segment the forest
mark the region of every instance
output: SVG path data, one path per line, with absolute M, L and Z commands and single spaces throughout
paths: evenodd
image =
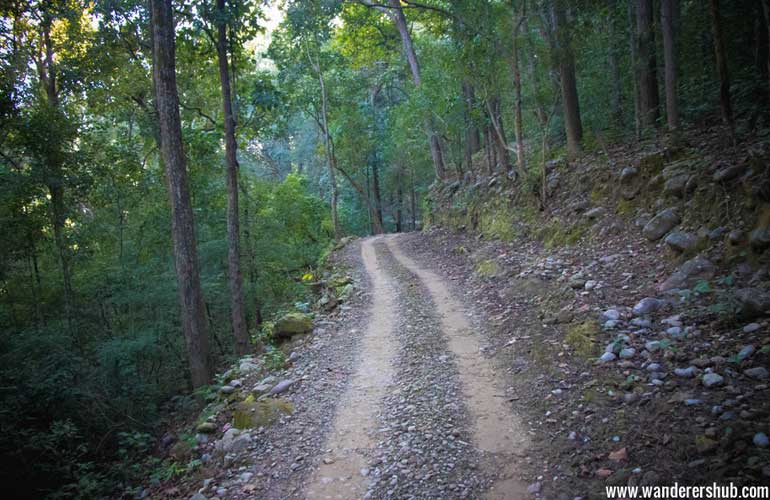
M 222 366 L 250 353 L 282 362 L 269 328 L 285 312 L 310 309 L 315 299 L 307 282 L 323 268 L 325 257 L 343 237 L 419 230 L 428 224 L 434 189 L 471 184 L 498 174 L 547 211 L 546 166 L 553 159 L 571 160 L 613 146 L 651 140 L 675 143 L 689 131 L 716 127 L 726 148 L 770 132 L 770 0 L 464 0 L 282 0 L 3 0 L 0 4 L 0 404 L 2 485 L 26 498 L 98 498 L 131 495 L 148 474 L 173 475 L 178 467 L 152 455 L 171 420 L 195 411 Z

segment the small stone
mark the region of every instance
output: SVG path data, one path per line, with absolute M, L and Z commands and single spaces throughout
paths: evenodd
M 279 382 L 270 390 L 269 395 L 277 395 L 285 392 L 293 385 L 294 381 L 289 379 L 286 379 Z
M 704 386 L 709 387 L 713 387 L 721 385 L 724 383 L 724 379 L 721 375 L 711 372 L 713 373 L 706 373 L 703 377 L 702 382 Z
M 624 447 L 614 452 L 610 452 L 608 458 L 613 461 L 624 461 L 628 459 L 627 447 Z
M 632 325 L 642 329 L 646 329 L 651 328 L 652 324 L 650 320 L 645 319 L 641 318 L 634 318 L 630 321 Z
M 608 211 L 603 207 L 595 207 L 585 212 L 584 216 L 589 219 L 595 220 L 604 217 Z
M 766 315 L 770 308 L 770 292 L 760 288 L 744 288 L 736 291 L 735 296 L 740 304 L 742 314 L 748 318 L 752 318 Z
M 208 434 L 216 432 L 217 428 L 216 424 L 212 422 L 203 422 L 197 426 L 196 430 L 200 433 Z
M 597 281 L 593 280 L 587 280 L 584 285 L 584 289 L 588 291 L 592 290 L 596 288 L 598 284 Z
M 691 399 L 685 399 L 683 403 L 687 406 L 694 406 L 702 404 L 702 400 L 693 398 L 689 398 Z
M 639 301 L 633 308 L 634 314 L 638 316 L 642 316 L 654 313 L 665 305 L 665 301 L 656 298 L 650 297 L 646 297 Z
M 748 345 L 741 348 L 741 349 L 737 355 L 738 361 L 742 361 L 750 357 L 755 351 L 755 349 L 753 345 Z
M 751 333 L 755 332 L 761 328 L 761 326 L 757 323 L 750 323 L 743 327 L 743 332 L 746 333 Z
M 235 386 L 227 385 L 226 386 L 222 386 L 219 390 L 219 392 L 225 395 L 233 394 L 236 390 Z
M 207 497 L 200 493 L 195 493 L 197 494 L 192 495 L 189 500 L 208 500 Z
M 645 349 L 649 351 L 650 352 L 654 352 L 662 348 L 662 345 L 660 341 L 649 341 L 645 343 Z
M 679 253 L 683 253 L 693 249 L 697 246 L 699 241 L 698 237 L 690 233 L 682 231 L 674 231 L 667 235 L 664 241 L 672 250 Z
M 613 361 L 616 359 L 616 355 L 614 353 L 610 352 L 605 352 L 599 359 L 600 362 L 605 363 Z
M 763 228 L 758 228 L 752 231 L 749 236 L 749 242 L 752 247 L 756 250 L 763 250 L 770 247 L 770 227 L 765 227 Z
M 540 492 L 542 485 L 539 481 L 534 483 L 530 484 L 527 489 L 528 493 L 533 494 L 537 494 Z
M 769 440 L 767 435 L 763 432 L 759 432 L 755 434 L 753 438 L 753 442 L 756 446 L 761 447 L 766 447 L 770 444 L 770 440 Z
M 620 313 L 615 309 L 608 309 L 602 313 L 602 318 L 605 320 L 618 320 L 620 317 Z
M 696 372 L 696 368 L 694 366 L 690 366 L 686 368 L 676 368 L 674 371 L 675 375 L 680 377 L 687 378 L 692 378 L 695 376 Z
M 619 354 L 620 359 L 628 359 L 633 358 L 636 353 L 636 349 L 629 347 L 622 349 Z
M 747 369 L 742 373 L 747 376 L 753 379 L 759 380 L 763 380 L 768 379 L 769 375 L 768 370 L 763 367 L 755 367 Z
M 667 329 L 666 332 L 668 335 L 676 337 L 677 336 L 681 335 L 682 331 L 682 328 L 678 326 L 674 326 Z
M 735 178 L 736 178 L 745 171 L 746 167 L 745 162 L 740 164 L 723 166 L 723 167 L 718 169 L 713 175 L 713 180 L 716 182 L 726 182 Z
M 681 219 L 671 207 L 660 212 L 645 225 L 642 232 L 644 237 L 651 241 L 656 241 L 662 237 L 675 226 L 679 224 Z
M 595 473 L 596 476 L 600 478 L 606 478 L 612 475 L 613 471 L 609 469 L 605 468 L 599 468 Z

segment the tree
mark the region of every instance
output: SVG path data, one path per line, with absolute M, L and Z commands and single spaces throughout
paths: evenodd
M 241 269 L 240 246 L 239 200 L 238 179 L 239 166 L 237 158 L 236 124 L 233 109 L 229 62 L 228 58 L 227 15 L 225 8 L 225 0 L 216 0 L 217 24 L 217 35 L 216 44 L 218 65 L 222 96 L 224 120 L 226 174 L 228 262 L 232 328 L 235 340 L 235 353 L 240 356 L 247 354 L 250 350 L 249 335 L 245 317 L 243 294 L 243 277 Z
M 720 108 L 723 122 L 729 127 L 731 135 L 734 135 L 734 125 L 733 114 L 730 91 L 730 82 L 727 63 L 727 58 L 722 30 L 722 23 L 719 0 L 710 0 L 709 6 L 710 8 L 712 34 L 717 71 L 719 82 Z
M 192 386 L 197 387 L 210 383 L 211 375 L 208 333 L 204 301 L 200 282 L 194 221 L 187 176 L 187 162 L 183 144 L 176 78 L 175 39 L 172 0 L 151 0 L 151 18 L 153 49 L 153 77 L 160 134 L 160 148 L 165 170 L 172 217 L 172 234 L 182 326 L 186 343 Z
M 517 163 L 518 171 L 519 176 L 523 179 L 525 175 L 525 157 L 523 133 L 522 99 L 521 76 L 519 60 L 519 52 L 518 43 L 519 33 L 526 16 L 526 3 L 522 0 L 520 14 L 514 18 L 514 29 L 512 34 L 511 63 L 513 74 L 515 127 Z
M 666 111 L 668 128 L 671 130 L 677 130 L 679 121 L 677 99 L 677 70 L 676 61 L 675 28 L 674 24 L 675 18 L 675 13 L 678 8 L 678 0 L 662 0 L 661 5 L 661 14 L 664 54 L 665 76 Z
M 659 101 L 656 71 L 655 43 L 654 38 L 652 0 L 639 0 L 636 11 L 637 37 L 637 70 L 639 89 L 640 115 L 641 125 L 646 128 L 657 127 L 659 114 Z
M 571 156 L 577 155 L 580 151 L 583 132 L 575 72 L 574 56 L 571 45 L 570 28 L 567 21 L 563 0 L 552 0 L 551 6 L 552 10 L 552 18 L 556 56 L 559 71 L 562 99 L 562 105 L 564 112 L 565 131 L 567 138 L 567 147 Z

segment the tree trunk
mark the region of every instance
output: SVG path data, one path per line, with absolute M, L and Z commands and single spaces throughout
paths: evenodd
M 677 130 L 679 122 L 677 100 L 677 75 L 674 16 L 677 0 L 662 0 L 661 7 L 661 16 L 664 53 L 666 106 L 667 122 L 669 130 Z
M 710 8 L 713 40 L 716 63 L 720 86 L 720 108 L 723 121 L 729 127 L 731 136 L 734 135 L 734 126 L 730 92 L 730 86 L 727 59 L 721 25 L 721 17 L 719 4 L 719 0 L 710 0 Z
M 641 111 L 640 106 L 639 75 L 637 47 L 635 36 L 635 17 L 634 2 L 627 2 L 627 14 L 629 41 L 631 62 L 633 90 L 634 108 L 634 129 L 635 137 L 638 142 L 641 138 Z
M 397 182 L 396 193 L 396 205 L 395 216 L 396 232 L 399 233 L 403 231 L 402 219 L 403 215 L 402 205 L 403 203 L 402 176 L 403 171 L 399 171 L 399 175 L 396 181 Z
M 767 33 L 768 45 L 770 45 L 770 0 L 762 0 L 762 11 L 765 15 L 765 29 L 767 29 Z M 767 81 L 768 84 L 767 89 L 768 93 L 768 97 L 770 97 L 770 48 L 768 48 L 767 53 L 767 71 L 766 71 L 768 80 Z
M 384 233 L 384 229 L 382 211 L 382 204 L 379 177 L 379 169 L 376 154 L 376 152 L 372 152 L 372 187 L 374 202 L 372 209 L 373 210 L 374 224 L 376 234 Z
M 473 172 L 472 167 L 472 158 L 475 153 L 479 151 L 481 147 L 479 130 L 473 119 L 473 110 L 475 106 L 475 92 L 473 86 L 467 81 L 462 84 L 465 108 L 465 162 L 470 172 Z
M 237 159 L 236 125 L 233 110 L 227 47 L 227 27 L 225 9 L 225 0 L 216 0 L 218 17 L 217 36 L 217 51 L 220 81 L 223 101 L 225 144 L 226 172 L 227 221 L 229 286 L 231 307 L 231 320 L 235 343 L 235 352 L 239 357 L 248 354 L 250 350 L 249 334 L 245 318 L 243 294 L 243 280 L 240 257 L 240 241 L 238 177 L 239 165 Z
M 171 0 L 151 0 L 153 48 L 153 78 L 155 89 L 161 141 L 160 148 L 165 169 L 171 209 L 173 249 L 181 311 L 181 320 L 185 337 L 193 387 L 198 387 L 210 383 L 209 344 L 204 301 L 200 284 L 194 222 L 187 177 L 187 168 L 182 136 L 175 71 L 175 39 Z
M 657 127 L 659 114 L 659 100 L 656 70 L 655 45 L 653 27 L 653 17 L 652 0 L 638 0 L 637 5 L 637 40 L 638 68 L 640 103 L 641 123 L 643 127 L 648 128 Z
M 421 85 L 421 75 L 419 66 L 412 40 L 401 5 L 400 0 L 389 0 L 391 14 L 401 38 L 405 55 L 407 59 L 412 75 L 415 86 L 419 88 Z M 424 125 L 429 142 L 436 179 L 443 179 L 445 175 L 445 168 L 440 140 L 435 131 L 433 121 L 430 117 L 426 117 Z
M 608 50 L 608 63 L 611 80 L 610 101 L 612 127 L 619 130 L 623 127 L 623 115 L 621 99 L 622 93 L 622 89 L 619 57 L 616 36 L 616 12 L 617 8 L 616 1 L 612 0 L 609 5 L 608 35 L 610 42 L 610 46 Z
M 579 104 L 574 63 L 574 56 L 571 46 L 571 36 L 564 9 L 563 0 L 553 0 L 552 5 L 553 11 L 552 15 L 554 28 L 561 87 L 562 101 L 568 152 L 573 157 L 580 153 L 583 132 Z
M 515 27 L 512 36 L 512 53 L 511 64 L 513 72 L 514 100 L 514 123 L 516 143 L 517 169 L 520 179 L 525 179 L 525 157 L 523 133 L 522 100 L 522 92 L 521 77 L 518 48 L 518 39 L 519 31 L 522 25 L 524 16 L 527 14 L 522 7 L 522 12 L 514 22 Z

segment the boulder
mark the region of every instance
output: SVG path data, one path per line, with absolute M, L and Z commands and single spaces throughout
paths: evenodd
M 688 181 L 690 177 L 689 174 L 678 174 L 668 179 L 665 183 L 663 190 L 665 194 L 675 196 L 680 198 L 683 197 L 686 191 L 686 186 Z
M 699 244 L 699 238 L 695 235 L 691 233 L 682 231 L 674 231 L 667 235 L 664 241 L 670 248 L 676 252 L 681 253 L 694 249 Z
M 269 398 L 256 401 L 245 401 L 238 404 L 233 413 L 233 424 L 236 429 L 256 429 L 260 427 L 265 427 L 271 424 L 282 415 L 292 414 L 294 409 L 292 403 L 280 398 Z
M 754 230 L 750 233 L 749 240 L 750 244 L 754 249 L 759 250 L 763 250 L 770 247 L 770 228 L 765 227 L 763 228 L 758 228 Z
M 702 257 L 698 256 L 686 262 L 666 280 L 662 284 L 658 286 L 658 291 L 666 291 L 676 289 L 690 288 L 695 285 L 698 281 L 711 279 L 714 276 L 716 269 L 713 263 Z
M 297 312 L 293 312 L 285 315 L 276 321 L 274 328 L 275 335 L 279 338 L 289 338 L 294 335 L 306 333 L 312 331 L 312 319 L 310 315 Z
M 736 290 L 735 296 L 739 304 L 742 315 L 747 318 L 751 318 L 766 315 L 770 308 L 770 292 L 760 288 L 745 288 Z
M 638 316 L 642 316 L 654 313 L 660 309 L 665 306 L 666 302 L 663 300 L 651 297 L 646 297 L 639 301 L 633 308 L 634 314 Z
M 655 241 L 659 239 L 681 222 L 681 219 L 672 208 L 667 208 L 660 212 L 645 225 L 643 229 L 643 236 L 651 241 Z
M 726 182 L 730 180 L 734 179 L 741 175 L 746 169 L 746 163 L 740 163 L 742 164 L 724 166 L 718 169 L 713 175 L 713 180 L 716 182 Z

